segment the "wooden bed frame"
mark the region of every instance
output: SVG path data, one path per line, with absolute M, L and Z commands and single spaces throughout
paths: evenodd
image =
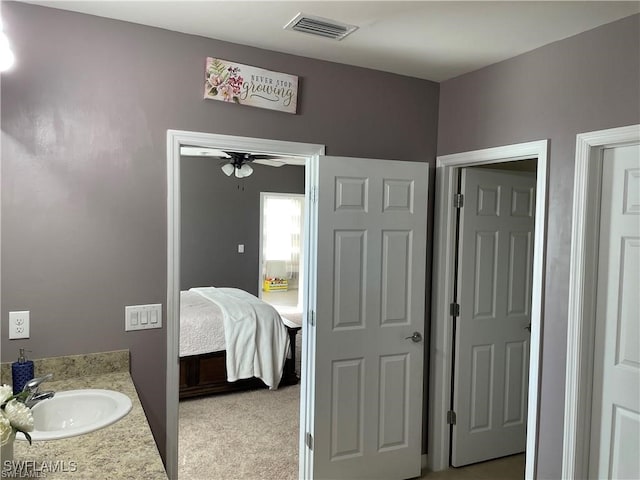
M 255 378 L 245 379 L 234 382 L 227 382 L 226 365 L 226 351 L 182 357 L 180 359 L 180 373 L 179 396 L 180 400 L 200 396 L 261 388 L 268 388 L 261 379 Z M 298 384 L 299 379 L 295 371 L 296 355 L 296 334 L 302 327 L 287 327 L 291 348 L 291 357 L 286 359 L 282 378 L 279 386 Z

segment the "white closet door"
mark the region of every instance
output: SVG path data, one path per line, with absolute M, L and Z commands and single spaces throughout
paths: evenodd
M 531 172 L 519 172 L 479 168 L 463 168 L 461 175 L 464 203 L 460 213 L 458 266 L 458 302 L 461 310 L 456 322 L 453 402 L 456 419 L 452 429 L 451 464 L 456 467 L 522 452 L 526 444 L 527 400 L 531 312 L 533 246 L 536 176 Z

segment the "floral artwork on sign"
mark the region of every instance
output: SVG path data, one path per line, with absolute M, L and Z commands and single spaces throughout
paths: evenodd
M 215 58 L 208 57 L 206 62 L 204 98 L 281 111 L 295 114 L 297 109 L 297 97 L 298 77 L 293 75 L 270 71 L 255 67 L 235 63 Z

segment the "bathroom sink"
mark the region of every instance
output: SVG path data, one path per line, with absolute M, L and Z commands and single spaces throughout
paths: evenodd
M 33 441 L 39 441 L 61 439 L 86 434 L 112 424 L 124 417 L 131 410 L 132 404 L 130 398 L 122 393 L 110 390 L 94 389 L 85 389 L 56 392 L 53 398 L 43 400 L 35 405 L 32 409 L 34 421 L 34 429 L 30 434 Z M 18 434 L 16 438 L 26 440 L 22 434 Z

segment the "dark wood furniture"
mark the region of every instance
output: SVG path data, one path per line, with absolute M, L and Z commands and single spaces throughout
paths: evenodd
M 245 379 L 234 382 L 227 382 L 226 365 L 226 351 L 189 356 L 180 358 L 180 375 L 179 396 L 180 400 L 193 397 L 267 387 L 260 379 L 256 378 Z M 282 378 L 279 386 L 298 384 L 299 379 L 295 371 L 296 357 L 296 334 L 302 327 L 287 327 L 291 348 L 291 357 L 286 359 Z

